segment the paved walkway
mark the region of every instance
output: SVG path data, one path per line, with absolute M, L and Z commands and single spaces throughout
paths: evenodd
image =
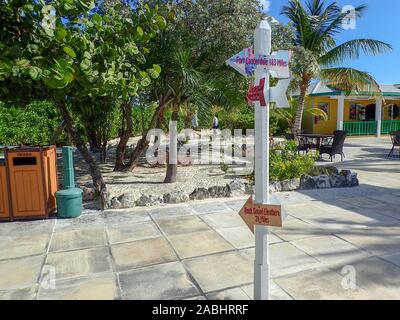
M 237 213 L 246 198 L 205 201 L 161 208 L 109 211 L 101 214 L 88 212 L 77 219 L 5 223 L 0 223 L 0 298 L 5 299 L 246 299 L 252 298 L 254 238 Z M 346 146 L 346 162 L 337 165 L 356 170 L 359 174 L 362 185 L 358 188 L 280 193 L 289 214 L 283 229 L 273 229 L 271 235 L 272 297 L 276 299 L 400 299 L 400 158 L 387 159 L 389 139 L 350 139 Z M 355 288 L 351 288 L 353 271 L 355 274 Z M 56 280 L 53 288 L 53 275 Z

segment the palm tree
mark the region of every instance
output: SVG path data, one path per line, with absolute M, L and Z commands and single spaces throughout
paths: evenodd
M 172 56 L 170 62 L 169 71 L 166 81 L 159 81 L 164 84 L 164 89 L 170 92 L 171 99 L 169 106 L 172 110 L 170 126 L 170 137 L 169 143 L 170 151 L 168 159 L 172 158 L 177 159 L 177 143 L 176 134 L 171 134 L 177 132 L 177 124 L 180 112 L 195 108 L 200 119 L 210 119 L 213 109 L 216 105 L 221 109 L 228 111 L 230 107 L 237 103 L 237 84 L 230 85 L 226 83 L 226 75 L 221 75 L 218 71 L 210 72 L 203 64 L 203 59 L 193 59 L 193 53 L 189 45 L 178 49 Z M 177 161 L 171 164 L 168 160 L 166 176 L 163 183 L 171 183 L 176 182 L 177 168 Z M 205 52 L 203 56 L 213 54 Z
M 325 0 L 307 0 L 304 7 L 298 0 L 289 0 L 288 4 L 283 7 L 281 13 L 290 19 L 289 25 L 294 31 L 294 52 L 291 67 L 296 84 L 300 91 L 298 107 L 293 131 L 298 132 L 301 128 L 301 124 L 308 87 L 313 79 L 318 78 L 325 82 L 346 92 L 357 91 L 379 91 L 376 81 L 369 73 L 346 67 L 336 67 L 347 59 L 358 59 L 361 53 L 368 55 L 376 55 L 390 51 L 392 46 L 381 41 L 370 39 L 356 39 L 337 45 L 335 38 L 339 32 L 343 31 L 343 22 L 347 14 L 342 12 L 341 8 L 335 3 L 327 5 Z M 361 5 L 355 8 L 355 14 L 358 19 L 366 11 L 366 5 Z

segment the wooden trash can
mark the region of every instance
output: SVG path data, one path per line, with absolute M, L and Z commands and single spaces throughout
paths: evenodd
M 10 202 L 11 214 L 9 220 L 40 218 L 46 218 L 56 211 L 56 201 L 55 194 L 58 190 L 56 155 L 56 149 L 54 145 L 50 147 L 31 147 L 9 148 L 5 148 L 5 159 L 8 178 L 8 187 Z
M 9 220 L 11 215 L 10 206 L 9 195 L 8 184 L 7 173 L 4 159 L 0 159 L 0 220 Z

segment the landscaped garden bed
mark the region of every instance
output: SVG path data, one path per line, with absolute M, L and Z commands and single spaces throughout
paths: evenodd
M 150 167 L 143 161 L 133 172 L 121 173 L 113 172 L 107 163 L 103 164 L 102 170 L 110 190 L 110 207 L 115 209 L 122 208 L 154 206 L 182 203 L 194 200 L 201 200 L 213 198 L 224 198 L 239 197 L 254 194 L 254 175 L 246 176 L 235 175 L 231 165 L 203 165 L 181 166 L 179 170 L 177 183 L 167 184 L 162 183 L 166 166 Z M 283 192 L 299 190 L 354 187 L 359 185 L 357 174 L 348 170 L 339 170 L 333 166 L 317 166 L 315 161 L 317 154 L 302 155 L 298 153 L 294 142 L 276 139 L 270 150 L 270 192 Z M 82 177 L 78 179 L 84 192 L 84 199 L 90 201 L 95 200 L 95 193 L 90 183 L 90 177 Z M 79 167 L 83 162 L 77 161 Z M 109 153 L 113 153 L 112 148 Z

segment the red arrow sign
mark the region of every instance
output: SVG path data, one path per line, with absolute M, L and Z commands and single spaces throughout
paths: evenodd
M 253 203 L 252 197 L 250 197 L 240 211 L 239 214 L 244 221 L 252 232 L 254 233 L 254 225 L 261 225 L 277 227 L 282 227 L 282 211 L 280 205 L 257 205 Z
M 260 102 L 260 106 L 265 107 L 266 105 L 266 100 L 264 94 L 264 88 L 266 79 L 262 78 L 258 86 L 251 85 L 246 95 L 248 103 L 251 104 L 258 101 Z

